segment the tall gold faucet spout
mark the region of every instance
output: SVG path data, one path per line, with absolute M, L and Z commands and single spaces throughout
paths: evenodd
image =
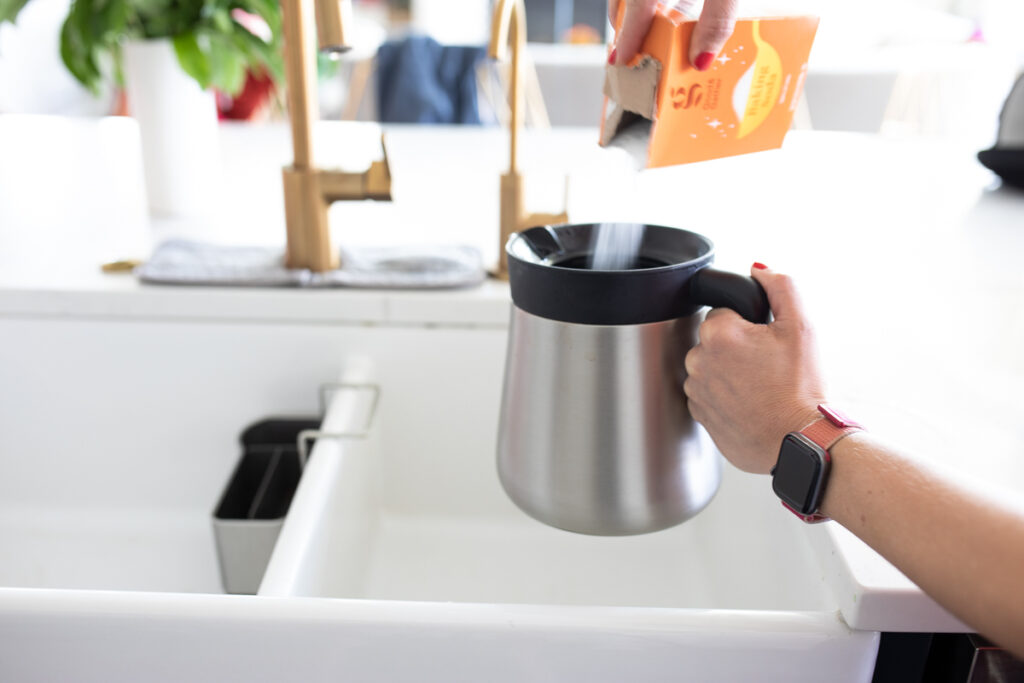
M 506 56 L 511 43 L 511 76 L 510 94 L 511 126 L 510 173 L 516 173 L 517 167 L 518 137 L 524 110 L 524 98 L 522 84 L 521 57 L 526 45 L 526 16 L 524 0 L 497 0 L 493 17 L 489 53 L 492 59 L 503 60 Z
M 332 247 L 328 219 L 328 207 L 333 201 L 369 199 L 390 200 L 391 178 L 383 139 L 384 160 L 373 162 L 365 172 L 353 173 L 318 168 L 314 158 L 313 127 L 318 114 L 316 57 L 312 35 L 316 23 L 319 49 L 335 52 L 347 50 L 346 26 L 352 26 L 349 20 L 350 0 L 281 0 L 283 18 L 288 105 L 293 145 L 293 163 L 283 169 L 283 175 L 287 237 L 286 265 L 292 268 L 306 268 L 320 272 L 338 267 L 338 255 Z
M 504 247 L 511 235 L 518 230 L 534 225 L 568 222 L 568 216 L 564 211 L 559 214 L 527 214 L 525 210 L 523 177 L 518 169 L 519 134 L 523 123 L 525 104 L 525 96 L 521 63 L 526 51 L 527 26 L 524 0 L 496 0 L 488 52 L 492 59 L 505 60 L 511 45 L 510 111 L 510 137 L 509 170 L 501 176 L 500 197 L 499 261 L 495 276 L 504 279 L 508 278 L 508 262 Z
M 315 9 L 319 49 L 331 53 L 337 53 L 349 50 L 351 46 L 348 41 L 348 29 L 351 25 L 351 0 L 315 0 Z
M 520 27 L 525 27 L 525 7 L 522 0 L 499 0 L 496 4 L 492 22 L 491 38 L 489 48 L 489 55 L 492 59 L 501 60 L 505 59 L 510 38 L 518 41 L 521 33 L 523 43 L 525 43 L 525 32 L 521 31 Z
M 492 59 L 502 60 L 506 57 L 511 44 L 511 65 L 509 103 L 511 112 L 510 131 L 509 171 L 501 176 L 500 195 L 500 223 L 499 262 L 496 276 L 507 278 L 507 258 L 503 247 L 511 235 L 522 227 L 524 216 L 522 179 L 519 172 L 517 159 L 520 129 L 522 125 L 525 106 L 522 84 L 521 58 L 525 52 L 527 27 L 524 0 L 497 0 L 493 15 L 489 54 Z

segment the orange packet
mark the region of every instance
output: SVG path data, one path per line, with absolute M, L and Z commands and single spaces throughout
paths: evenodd
M 734 32 L 707 71 L 699 72 L 686 59 L 695 22 L 674 9 L 659 8 L 639 54 L 624 66 L 607 66 L 600 143 L 604 146 L 620 144 L 639 154 L 644 167 L 652 168 L 711 159 L 780 147 L 790 126 L 806 76 L 808 58 L 819 20 L 809 16 L 747 19 L 737 21 Z M 621 26 L 624 12 L 620 11 L 616 25 Z

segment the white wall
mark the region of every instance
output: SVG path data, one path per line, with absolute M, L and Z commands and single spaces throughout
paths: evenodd
M 16 25 L 0 24 L 0 112 L 65 114 L 72 115 L 103 115 L 111 109 L 111 89 L 107 88 L 98 97 L 91 94 L 72 77 L 61 60 L 59 50 L 60 29 L 70 4 L 69 0 L 31 0 L 21 12 Z

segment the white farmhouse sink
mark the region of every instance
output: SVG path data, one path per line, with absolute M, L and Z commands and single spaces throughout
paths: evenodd
M 261 594 L 390 600 L 547 605 L 570 605 L 810 612 L 833 613 L 836 608 L 804 536 L 804 527 L 780 506 L 763 479 L 727 467 L 724 483 L 711 505 L 691 521 L 662 532 L 630 537 L 597 537 L 566 532 L 539 523 L 517 509 L 503 493 L 497 479 L 492 449 L 469 443 L 450 449 L 422 447 L 411 453 L 394 452 L 387 437 L 396 417 L 384 415 L 373 423 L 374 439 L 317 444 L 307 476 L 279 542 L 283 563 L 294 569 L 272 567 L 261 588 Z M 338 396 L 327 422 L 349 432 L 366 421 L 365 400 Z M 460 406 L 447 401 L 452 410 L 464 412 L 468 422 L 496 427 L 493 404 L 474 416 L 471 401 Z M 292 564 L 294 556 L 306 556 L 317 569 L 312 579 L 303 563 Z M 433 469 L 444 476 L 425 477 L 423 468 Z
M 507 619 L 519 632 L 541 634 L 555 627 L 559 635 L 533 653 L 538 659 L 526 669 L 589 680 L 657 679 L 685 669 L 698 680 L 744 680 L 768 670 L 779 680 L 820 680 L 822 666 L 830 667 L 829 680 L 870 680 L 877 644 L 876 633 L 852 631 L 843 623 L 800 524 L 775 501 L 764 480 L 730 469 L 714 502 L 696 518 L 674 529 L 642 536 L 609 538 L 578 535 L 544 526 L 513 507 L 499 487 L 494 460 L 497 403 L 457 391 L 457 382 L 434 397 L 466 427 L 453 435 L 428 431 L 419 439 L 390 438 L 416 417 L 394 412 L 385 386 L 379 415 L 368 415 L 368 399 L 352 394 L 336 397 L 325 423 L 326 431 L 357 432 L 368 422 L 372 425 L 367 438 L 319 441 L 259 592 L 261 596 L 329 598 L 379 605 L 418 605 L 417 619 L 431 624 L 437 637 L 458 637 L 470 617 L 483 629 L 494 619 Z M 489 671 L 488 680 L 515 680 L 524 674 L 520 667 Z M 359 382 L 373 380 L 365 364 L 347 378 Z M 565 652 L 589 653 L 566 662 Z
M 764 480 L 728 469 L 717 499 L 698 517 L 672 530 L 633 538 L 593 538 L 547 528 L 514 508 L 499 487 L 494 460 L 505 326 L 325 326 L 294 324 L 8 320 L 2 324 L 7 351 L 27 362 L 2 364 L 3 379 L 20 390 L 2 394 L 5 425 L 0 454 L 0 680 L 347 680 L 362 681 L 667 680 L 683 676 L 700 681 L 800 680 L 869 681 L 878 645 L 878 632 L 851 630 L 843 621 L 802 526 L 777 504 Z M 243 426 L 264 416 L 314 413 L 317 385 L 340 378 L 379 385 L 380 401 L 366 437 L 317 441 L 257 597 L 220 594 L 210 514 L 239 453 L 237 434 Z M 359 431 L 369 416 L 370 393 L 341 390 L 334 398 L 322 428 L 329 432 Z M 48 340 L 73 336 L 75 342 L 52 354 Z M 103 384 L 116 371 L 119 385 Z
M 220 577 L 210 529 L 209 510 L 174 509 L 118 508 L 109 504 L 109 500 L 98 497 L 94 506 L 59 509 L 44 507 L 31 508 L 6 504 L 0 506 L 0 543 L 4 560 L 0 564 L 0 585 L 16 587 L 220 593 Z

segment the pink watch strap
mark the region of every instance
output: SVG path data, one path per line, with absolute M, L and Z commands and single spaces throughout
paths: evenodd
M 820 419 L 809 425 L 799 432 L 815 443 L 827 452 L 840 440 L 851 433 L 863 429 L 858 425 L 851 424 L 843 426 L 838 426 L 827 419 Z
M 831 461 L 830 449 L 841 439 L 854 432 L 863 430 L 863 426 L 856 422 L 849 419 L 838 411 L 824 404 L 816 406 L 823 417 L 819 419 L 802 429 L 800 433 L 816 444 L 824 450 L 827 461 Z M 805 515 L 783 502 L 783 506 L 807 523 L 817 523 L 829 521 L 829 517 L 819 513 Z
M 818 523 L 830 521 L 830 518 L 820 513 L 813 513 L 809 515 L 805 515 L 784 502 L 780 502 L 784 507 L 806 523 Z

